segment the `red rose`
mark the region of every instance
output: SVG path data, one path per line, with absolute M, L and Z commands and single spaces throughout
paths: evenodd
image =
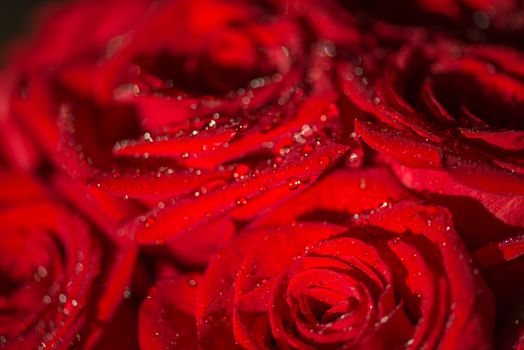
M 2 315 L 0 323 L 0 347 L 8 349 L 41 349 L 46 348 L 67 349 L 72 344 L 87 348 L 92 347 L 106 328 L 101 327 L 110 320 L 122 299 L 132 273 L 136 251 L 132 245 L 119 245 L 110 242 L 93 227 L 61 203 L 39 183 L 23 175 L 2 173 L 0 177 L 0 269 L 2 280 L 0 291 L 0 308 Z
M 347 95 L 354 104 L 379 121 L 357 122 L 356 130 L 369 145 L 406 167 L 420 169 L 443 171 L 449 176 L 449 180 L 473 189 L 476 197 L 481 197 L 484 192 L 515 198 L 520 203 L 524 189 L 524 164 L 519 154 L 524 145 L 520 139 L 523 132 L 519 119 L 524 110 L 524 73 L 515 62 L 524 61 L 524 55 L 506 48 L 489 46 L 461 46 L 457 43 L 444 41 L 431 44 L 410 46 L 404 48 L 390 59 L 383 71 L 371 71 L 364 74 L 367 85 L 361 85 L 358 79 L 345 81 L 344 73 L 351 65 L 341 68 L 341 75 Z M 400 169 L 404 183 L 411 187 L 408 182 L 417 183 L 411 176 L 417 177 L 416 173 L 408 174 Z M 438 189 L 441 193 L 452 192 L 457 185 L 451 184 Z M 499 217 L 505 222 L 516 224 L 521 219 Z M 431 191 L 432 184 L 427 182 L 422 186 Z
M 13 50 L 0 77 L 0 331 L 0 348 L 46 348 L 239 349 L 397 349 L 490 349 L 522 346 L 524 273 L 524 69 L 521 36 L 524 32 L 523 9 L 517 0 L 319 1 L 303 0 L 82 0 L 47 8 L 38 24 L 39 32 Z
M 276 5 L 210 0 L 205 2 L 179 1 L 147 4 L 140 2 L 125 11 L 125 20 L 102 26 L 95 38 L 77 47 L 68 44 L 91 27 L 91 21 L 78 16 L 84 5 L 91 16 L 112 11 L 96 4 L 79 3 L 58 13 L 44 29 L 52 33 L 59 29 L 69 31 L 58 48 L 37 39 L 34 45 L 40 51 L 24 50 L 17 56 L 26 61 L 34 57 L 38 64 L 31 69 L 13 64 L 12 71 L 18 71 L 21 96 L 13 96 L 10 106 L 18 121 L 47 153 L 49 159 L 75 178 L 104 191 L 134 200 L 151 213 L 139 218 L 140 224 L 148 226 L 158 210 L 179 211 L 182 205 L 172 205 L 180 200 L 200 206 L 200 196 L 220 191 L 225 184 L 236 197 L 216 194 L 221 199 L 204 201 L 231 208 L 231 204 L 249 201 L 288 182 L 302 182 L 297 191 L 281 191 L 274 198 L 280 200 L 300 192 L 348 149 L 343 143 L 352 143 L 341 121 L 335 102 L 338 97 L 331 77 L 334 53 L 326 43 L 309 38 L 300 22 L 284 15 Z M 192 262 L 205 261 L 207 254 L 228 239 L 230 230 L 222 230 L 221 234 L 191 240 L 203 243 L 192 247 Z M 135 233 L 143 244 L 167 242 L 175 252 L 186 251 L 185 244 L 172 242 L 171 238 L 184 235 L 172 228 L 158 235 Z M 281 165 L 294 167 L 293 176 L 272 181 L 272 172 Z M 256 194 L 252 189 L 233 189 L 259 174 L 266 180 L 258 181 Z M 313 170 L 299 161 L 309 157 L 322 167 Z M 214 216 L 215 209 L 209 208 L 206 217 Z M 119 1 L 107 6 L 120 9 Z M 68 23 L 76 18 L 74 27 Z M 139 19 L 136 11 L 143 11 Z
M 303 190 L 348 148 L 344 143 L 352 142 L 335 104 L 338 97 L 332 76 L 334 66 L 332 45 L 309 37 L 299 20 L 285 15 L 279 6 L 238 1 L 207 0 L 203 1 L 169 1 L 135 5 L 144 13 L 138 20 L 135 6 L 125 11 L 125 19 L 117 25 L 102 27 L 96 38 L 68 51 L 66 47 L 54 56 L 41 58 L 54 63 L 52 69 L 42 66 L 28 68 L 22 63 L 16 65 L 22 94 L 11 99 L 11 108 L 18 121 L 28 129 L 52 162 L 64 168 L 72 177 L 89 185 L 125 198 L 142 207 L 145 215 L 138 218 L 140 226 L 149 227 L 163 209 L 173 218 L 182 216 L 185 206 L 173 203 L 212 203 L 233 209 L 236 203 L 250 202 L 264 193 L 276 203 Z M 215 235 L 192 233 L 192 263 L 201 262 L 230 236 L 230 222 L 215 221 L 217 208 L 208 208 L 205 217 L 196 223 L 200 226 L 212 216 Z M 184 229 L 164 228 L 162 234 L 135 232 L 141 244 L 167 243 L 176 256 L 187 249 L 187 243 L 181 241 Z M 122 5 L 117 1 L 99 6 L 88 4 L 89 16 L 101 16 Z M 65 42 L 85 34 L 85 26 L 70 26 Z M 77 17 L 76 7 L 52 18 L 58 23 Z M 297 182 L 298 191 L 275 191 L 289 182 Z M 281 165 L 294 170 L 279 170 L 280 174 L 294 173 L 286 178 L 272 175 Z M 19 54 L 31 67 L 30 48 Z M 256 190 L 246 183 L 259 175 L 266 180 L 255 180 Z M 209 193 L 217 199 L 199 199 Z M 185 225 L 193 231 L 195 219 Z M 217 192 L 235 193 L 235 197 L 221 195 Z
M 454 229 L 449 212 L 442 208 L 409 200 L 409 196 L 391 177 L 385 169 L 369 169 L 361 171 L 340 170 L 329 175 L 293 200 L 276 209 L 267 216 L 250 223 L 233 243 L 215 257 L 200 280 L 191 284 L 186 276 L 174 282 L 161 282 L 142 307 L 147 316 L 143 326 L 157 325 L 157 338 L 163 345 L 183 339 L 175 336 L 184 331 L 178 317 L 196 312 L 198 342 L 202 348 L 224 349 L 245 348 L 363 348 L 427 347 L 432 348 L 490 348 L 493 314 L 491 297 Z M 186 294 L 190 286 L 196 287 L 196 310 L 183 307 L 194 302 L 179 302 L 195 297 L 193 293 Z M 181 287 L 169 293 L 159 287 L 165 283 L 180 283 Z M 173 308 L 170 319 L 160 311 Z
M 310 50 L 298 23 L 288 20 L 270 7 L 211 0 L 206 2 L 174 1 L 151 5 L 133 28 L 115 26 L 100 34 L 107 45 L 102 51 L 100 45 L 90 45 L 89 49 L 69 57 L 65 55 L 52 71 L 41 69 L 24 75 L 23 95 L 13 101 L 14 110 L 33 132 L 57 162 L 63 165 L 69 173 L 113 191 L 135 197 L 166 197 L 195 190 L 211 180 L 230 181 L 233 173 L 226 165 L 248 162 L 261 154 L 279 155 L 295 144 L 311 147 L 315 137 L 327 132 L 333 133 L 338 113 L 334 104 L 335 96 L 325 71 L 330 69 L 330 51 L 321 47 Z M 159 173 L 163 175 L 160 180 L 169 183 L 161 191 L 139 186 L 150 176 Z M 176 184 L 199 169 L 192 183 Z M 53 20 L 60 22 L 69 18 L 58 16 Z M 180 40 L 190 35 L 191 41 Z M 86 29 L 72 27 L 70 31 Z M 107 5 L 119 7 L 118 2 Z M 302 86 L 307 77 L 308 86 Z M 114 181 L 121 176 L 123 181 Z
M 524 57 L 518 52 L 506 48 L 490 46 L 461 46 L 455 42 L 439 41 L 431 44 L 408 45 L 391 58 L 383 70 L 371 69 L 362 74 L 366 84 L 356 77 L 351 81 L 343 78 L 343 73 L 354 69 L 349 63 L 340 69 L 345 91 L 350 100 L 361 112 L 356 124 L 356 132 L 387 161 L 403 184 L 433 202 L 445 206 L 451 210 L 457 228 L 470 251 L 487 251 L 506 240 L 519 239 L 524 225 L 524 177 L 522 157 L 520 116 L 524 111 L 524 72 L 515 62 L 524 61 Z M 506 256 L 494 265 L 483 258 L 484 254 L 474 254 L 496 296 L 498 316 L 502 323 L 513 318 L 511 310 L 524 293 L 524 284 L 521 280 L 507 277 L 524 274 L 524 256 L 520 253 Z

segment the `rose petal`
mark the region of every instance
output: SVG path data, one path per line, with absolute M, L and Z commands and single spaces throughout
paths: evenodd
M 139 337 L 141 349 L 164 349 L 168 348 L 187 349 L 196 349 L 195 307 L 196 289 L 201 277 L 196 273 L 179 276 L 173 279 L 161 280 L 157 281 L 154 286 L 150 289 L 148 295 L 142 303 L 140 307 L 139 328 Z

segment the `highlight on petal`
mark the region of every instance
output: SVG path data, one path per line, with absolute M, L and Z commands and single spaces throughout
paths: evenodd
M 287 196 L 292 196 L 296 193 L 295 189 L 303 190 L 312 183 L 328 168 L 333 165 L 335 160 L 342 155 L 347 147 L 337 144 L 326 142 L 326 144 L 321 144 L 312 155 L 305 157 L 298 152 L 290 153 L 276 169 L 271 167 L 263 170 L 253 178 L 243 180 L 226 187 L 195 198 L 185 198 L 171 206 L 156 210 L 139 220 L 130 224 L 128 230 L 135 233 L 139 242 L 143 244 L 154 244 L 172 241 L 178 237 L 190 233 L 198 227 L 219 219 L 238 206 L 247 204 L 263 194 L 270 193 L 274 190 L 284 187 L 288 188 Z M 275 198 L 275 203 L 285 198 Z

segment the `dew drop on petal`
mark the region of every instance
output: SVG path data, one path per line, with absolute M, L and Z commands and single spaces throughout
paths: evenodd
M 197 283 L 194 279 L 189 279 L 188 282 L 189 286 L 194 287 L 198 284 Z
M 304 157 L 308 157 L 314 150 L 314 147 L 310 145 L 304 145 L 302 148 L 301 152 Z
M 62 303 L 66 303 L 67 301 L 67 296 L 64 294 L 60 294 L 59 297 L 59 302 Z
M 362 164 L 362 158 L 360 154 L 355 152 L 353 152 L 349 154 L 346 159 L 346 166 L 349 168 L 357 168 L 361 166 Z
M 299 187 L 301 183 L 300 179 L 296 178 L 290 178 L 288 181 L 288 188 L 291 190 L 295 190 Z
M 328 156 L 323 156 L 321 157 L 320 157 L 318 161 L 320 165 L 326 166 L 330 164 L 331 160 L 332 159 Z
M 249 170 L 250 170 L 249 166 L 246 165 L 241 163 L 236 166 L 233 175 L 236 179 L 245 175 L 248 174 Z
M 239 197 L 238 199 L 237 197 L 236 204 L 239 206 L 243 206 L 247 204 L 247 199 L 244 197 Z
M 37 271 L 38 274 L 40 278 L 44 278 L 46 277 L 48 273 L 47 270 L 44 266 L 38 266 Z
M 144 222 L 144 227 L 146 228 L 150 228 L 152 226 L 156 223 L 155 219 L 152 217 L 148 217 L 144 219 L 143 224 Z

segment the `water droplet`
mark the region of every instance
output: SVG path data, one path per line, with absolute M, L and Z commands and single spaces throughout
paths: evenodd
M 118 100 L 124 99 L 129 97 L 130 96 L 137 96 L 141 93 L 139 86 L 136 84 L 125 84 L 116 88 L 113 93 L 114 98 Z
M 124 291 L 123 296 L 126 300 L 127 299 L 131 298 L 132 294 L 132 290 L 128 287 L 126 287 Z
M 331 160 L 332 159 L 328 156 L 323 156 L 319 158 L 318 163 L 321 165 L 326 166 L 330 164 Z
M 250 169 L 248 165 L 240 163 L 235 168 L 233 175 L 235 178 L 239 178 L 244 176 L 244 175 L 248 174 L 248 173 Z
M 299 187 L 301 183 L 300 179 L 296 178 L 290 178 L 288 181 L 288 188 L 291 190 L 295 190 Z
M 36 270 L 36 274 L 34 275 L 35 279 L 37 282 L 41 280 L 41 279 L 46 277 L 47 276 L 47 272 L 46 268 L 42 266 L 38 266 L 38 267 Z
M 304 157 L 308 157 L 314 150 L 314 147 L 311 145 L 304 145 L 301 150 L 302 154 Z
M 64 294 L 60 294 L 59 297 L 59 302 L 64 304 L 65 303 L 67 302 L 67 296 Z
M 153 142 L 153 140 L 150 133 L 148 132 L 147 132 L 143 134 L 143 139 L 146 141 Z
M 247 199 L 244 197 L 240 197 L 236 200 L 236 204 L 239 206 L 243 206 L 247 204 Z
M 265 80 L 262 78 L 258 78 L 250 81 L 250 85 L 253 89 L 261 87 L 265 84 Z
M 392 239 L 391 242 L 391 243 L 396 244 L 398 244 L 400 241 L 400 237 L 396 237 Z
M 355 152 L 353 152 L 349 154 L 346 159 L 346 166 L 349 168 L 357 168 L 361 166 L 362 164 L 362 158 L 360 154 Z
M 348 159 L 350 162 L 354 162 L 358 160 L 359 159 L 359 155 L 358 154 L 353 152 L 349 155 Z
M 144 227 L 147 228 L 148 228 L 154 225 L 156 221 L 155 220 L 153 217 L 148 217 L 144 219 Z
M 198 284 L 197 283 L 194 279 L 189 279 L 188 282 L 189 286 L 194 287 Z

